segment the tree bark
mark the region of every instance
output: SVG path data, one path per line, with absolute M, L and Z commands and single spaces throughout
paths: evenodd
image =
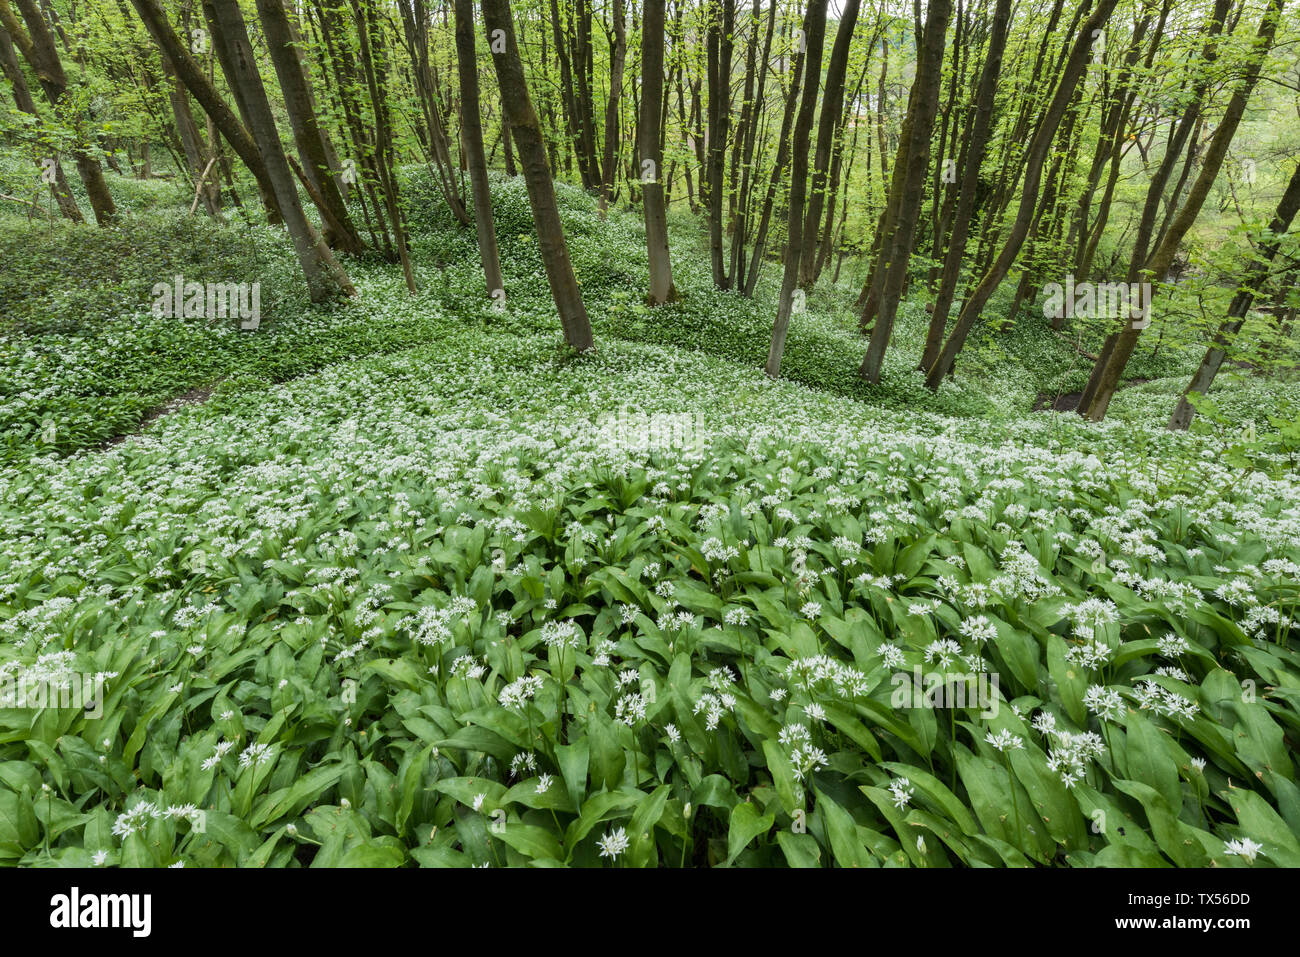
M 734 0 L 710 0 L 707 40 L 708 84 L 708 190 L 711 263 L 714 283 L 718 288 L 727 289 L 730 285 L 730 278 L 727 274 L 723 248 L 723 211 L 725 199 L 724 178 L 726 147 L 730 114 L 730 88 L 732 41 L 734 26 Z M 716 7 L 721 2 L 720 20 Z
M 770 174 L 756 231 L 743 293 L 747 298 L 752 297 L 759 278 L 776 192 L 790 155 L 790 133 L 799 103 L 804 70 L 805 50 L 800 48 L 795 55 L 790 89 L 785 102 L 781 127 L 777 141 L 777 154 Z
M 1007 37 L 1011 10 L 1011 0 L 997 0 L 989 40 L 989 44 L 975 96 L 975 108 L 947 250 L 921 361 L 922 371 L 928 371 L 938 357 L 965 255 L 968 235 L 975 206 L 980 170 L 990 137 L 997 84 Z
M 952 5 L 950 0 L 930 0 L 924 32 L 924 38 L 913 88 L 916 92 L 909 108 L 911 127 L 906 153 L 900 152 L 897 162 L 903 166 L 902 189 L 892 235 L 886 237 L 878 268 L 884 270 L 879 304 L 870 340 L 858 373 L 873 384 L 878 384 L 898 307 L 904 288 L 930 160 L 930 141 L 938 106 L 947 25 Z
M 1235 91 L 1206 151 L 1201 169 L 1186 201 L 1142 270 L 1156 283 L 1164 281 L 1181 242 L 1194 223 L 1218 173 L 1274 41 L 1284 0 L 1271 0 L 1261 19 L 1245 76 Z M 1108 354 L 1103 355 L 1094 368 L 1091 400 L 1086 409 L 1080 408 L 1081 413 L 1094 422 L 1103 419 L 1144 326 L 1126 318 Z
M 281 0 L 256 0 L 256 7 L 263 27 L 265 40 L 281 89 L 297 147 L 305 169 L 322 201 L 317 205 L 322 220 L 332 234 L 337 248 L 359 256 L 365 248 L 341 194 L 329 161 L 326 137 L 316 117 L 314 99 L 295 46 L 293 30 Z
M 1196 412 L 1187 397 L 1193 393 L 1203 395 L 1207 394 L 1226 356 L 1226 351 L 1233 337 L 1239 332 L 1252 305 L 1269 277 L 1270 267 L 1280 249 L 1281 241 L 1300 209 L 1300 166 L 1296 167 L 1268 229 L 1269 237 L 1259 249 L 1230 305 L 1225 319 L 1171 416 L 1168 426 L 1169 430 L 1187 430 Z
M 0 24 L 0 69 L 11 83 L 16 106 L 21 111 L 39 119 L 39 113 L 29 87 L 19 65 L 9 32 Z M 83 224 L 84 216 L 71 194 L 61 162 L 55 155 L 52 159 L 55 178 L 48 186 L 62 216 L 71 221 Z
M 839 127 L 850 46 L 859 11 L 859 0 L 845 0 L 827 68 L 825 89 L 819 121 L 810 188 L 802 235 L 813 240 L 803 242 L 799 267 L 799 286 L 808 290 L 813 284 L 818 245 L 815 240 L 826 200 L 826 184 L 836 131 Z
M 471 182 L 477 238 L 488 295 L 494 297 L 499 289 L 504 295 L 504 285 L 494 224 L 492 203 L 482 137 L 479 97 L 476 46 L 474 28 L 474 12 L 472 0 L 454 0 L 455 36 L 460 86 L 460 100 L 462 139 L 467 157 Z
M 252 134 L 255 139 L 300 264 L 313 302 L 322 302 L 339 294 L 356 295 L 352 285 L 306 217 L 299 200 L 294 178 L 283 150 L 273 116 L 257 67 L 238 0 L 207 0 L 231 57 L 234 77 L 249 112 Z
M 33 0 L 15 0 L 27 29 L 26 33 L 14 16 L 6 0 L 0 0 L 0 22 L 34 71 L 47 98 L 57 112 L 67 92 L 67 80 L 52 33 L 40 9 Z M 106 184 L 100 164 L 79 145 L 73 152 L 78 174 L 86 190 L 97 224 L 102 227 L 111 224 L 116 215 L 116 207 Z M 80 140 L 90 139 L 84 128 L 81 118 L 73 120 Z
M 793 166 L 789 197 L 788 233 L 782 285 L 765 371 L 773 380 L 779 376 L 790 317 L 793 311 L 802 251 L 809 143 L 818 96 L 826 20 L 827 0 L 810 0 L 804 21 L 803 34 L 805 77 L 792 150 Z
M 1025 239 L 1034 218 L 1043 166 L 1051 143 L 1086 67 L 1096 31 L 1102 29 L 1116 6 L 1118 0 L 1100 0 L 1091 15 L 1079 31 L 1062 70 L 1056 91 L 1026 151 L 1025 178 L 1021 190 L 1021 201 L 1009 237 L 989 270 L 967 299 L 952 331 L 926 376 L 926 386 L 933 391 L 937 390 L 965 342 L 967 336 L 998 286 L 1008 273 Z
M 189 91 L 258 182 L 270 220 L 277 223 L 282 218 L 263 159 L 249 132 L 222 98 L 206 75 L 191 56 L 188 49 L 175 32 L 157 0 L 130 0 L 146 27 Z M 218 38 L 214 35 L 214 48 Z
M 657 305 L 674 299 L 678 296 L 672 280 L 663 185 L 661 179 L 663 160 L 660 136 L 661 104 L 663 97 L 664 72 L 663 68 L 665 0 L 645 0 L 642 28 L 642 96 L 638 129 L 639 152 L 643 163 L 650 162 L 649 180 L 642 176 L 642 202 L 646 228 L 649 275 L 649 304 Z
M 614 0 L 613 9 L 614 40 L 612 44 L 611 55 L 609 95 L 606 106 L 603 160 L 598 204 L 602 217 L 610 202 L 617 173 L 617 162 L 620 140 L 620 103 L 627 50 L 624 7 L 622 0 Z
M 539 122 L 528 92 L 516 39 L 509 0 L 481 0 L 482 11 L 493 53 L 493 59 L 507 117 L 518 152 L 529 195 L 542 258 L 567 343 L 576 350 L 584 353 L 593 347 L 592 331 L 582 295 L 572 268 L 555 197 L 553 183 Z

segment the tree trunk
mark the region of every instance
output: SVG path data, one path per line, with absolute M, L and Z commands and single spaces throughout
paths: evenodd
M 25 33 L 5 1 L 0 3 L 0 22 L 35 73 L 50 103 L 58 114 L 67 90 L 67 80 L 52 33 L 40 9 L 33 0 L 15 0 L 27 29 Z M 116 216 L 116 207 L 106 184 L 100 164 L 80 144 L 73 152 L 78 174 L 85 188 L 98 226 L 108 226 Z M 73 122 L 79 140 L 89 140 L 80 116 L 74 116 Z
M 1026 237 L 1035 215 L 1043 166 L 1056 131 L 1074 95 L 1074 91 L 1085 70 L 1096 32 L 1104 26 L 1119 0 L 1099 0 L 1098 4 L 1077 35 L 1060 76 L 1060 80 L 1049 106 L 1026 151 L 1025 178 L 1021 190 L 1021 201 L 1008 239 L 992 266 L 967 299 L 950 335 L 927 374 L 926 385 L 933 391 L 937 390 L 991 296 L 1009 271 Z
M 904 166 L 901 196 L 892 234 L 886 237 L 878 269 L 884 270 L 879 305 L 872 333 L 859 373 L 872 384 L 878 384 L 898 307 L 903 291 L 930 161 L 930 141 L 938 106 L 947 25 L 952 5 L 950 0 L 930 0 L 924 32 L 924 39 L 913 88 L 917 92 L 909 106 L 911 130 L 906 153 L 900 151 L 897 162 Z
M 626 56 L 626 33 L 624 20 L 625 14 L 622 0 L 615 0 L 613 7 L 614 40 L 611 51 L 610 82 L 609 94 L 606 106 L 604 150 L 598 205 L 602 216 L 609 205 L 617 173 L 617 161 L 620 138 L 620 104 Z
M 723 210 L 725 202 L 724 172 L 730 109 L 730 90 L 732 39 L 734 27 L 734 0 L 710 0 L 707 36 L 708 86 L 708 187 L 711 263 L 714 283 L 718 288 L 727 289 L 730 285 L 723 253 Z M 716 5 L 721 2 L 721 17 L 719 21 Z
M 1167 427 L 1171 430 L 1186 430 L 1196 412 L 1188 399 L 1189 394 L 1205 395 L 1209 390 L 1223 362 L 1232 337 L 1239 332 L 1256 297 L 1268 279 L 1271 264 L 1277 256 L 1283 236 L 1300 210 L 1300 166 L 1296 168 L 1268 228 L 1269 238 L 1260 248 L 1230 305 L 1226 318 L 1174 411 Z
M 16 106 L 21 111 L 39 119 L 37 108 L 17 59 L 9 32 L 0 24 L 0 69 L 11 83 Z M 56 156 L 48 158 L 53 161 L 54 180 L 49 183 L 50 191 L 63 216 L 73 222 L 84 223 L 84 217 L 69 189 L 62 165 Z
M 243 17 L 236 0 L 207 0 L 212 9 L 214 23 L 219 24 L 222 37 L 230 54 L 234 77 L 249 112 L 252 135 L 265 162 L 265 167 L 307 283 L 309 294 L 313 302 L 322 302 L 340 293 L 356 295 L 352 285 L 305 216 L 256 64 Z
M 519 155 L 527 187 L 542 258 L 567 342 L 575 351 L 584 352 L 593 348 L 592 331 L 581 292 L 572 268 L 555 197 L 553 183 L 539 122 L 528 93 L 515 35 L 509 0 L 482 0 L 481 5 L 506 114 Z
M 1203 164 L 1186 202 L 1149 258 L 1143 270 L 1155 282 L 1162 282 L 1167 275 L 1181 241 L 1193 225 L 1218 173 L 1274 41 L 1284 0 L 1271 0 L 1261 20 L 1245 76 L 1233 95 L 1205 153 Z M 1094 369 L 1091 400 L 1086 409 L 1080 407 L 1080 412 L 1092 421 L 1100 421 L 1104 416 L 1144 326 L 1125 318 L 1122 330 L 1115 334 L 1114 344 L 1103 362 L 1100 358 Z
M 188 167 L 196 184 L 196 192 L 201 199 L 208 214 L 215 218 L 220 218 L 221 206 L 219 173 L 210 167 L 217 156 L 205 141 L 194 119 L 186 90 L 164 53 L 162 60 L 167 79 L 168 93 L 175 124 Z
M 645 217 L 649 271 L 649 304 L 657 305 L 674 299 L 678 296 L 672 280 L 666 220 L 666 212 L 661 174 L 663 160 L 660 136 L 661 105 L 664 79 L 663 73 L 665 0 L 645 0 L 642 28 L 642 97 L 638 130 L 639 151 L 643 164 L 649 162 L 649 179 L 642 177 L 643 212 Z
M 472 0 L 454 0 L 455 36 L 460 86 L 460 102 L 462 137 L 469 166 L 477 237 L 488 295 L 496 296 L 499 289 L 504 296 L 504 286 L 494 225 L 492 203 L 483 144 L 479 100 L 477 57 L 474 27 L 474 12 Z
M 359 256 L 365 249 L 340 192 L 328 159 L 325 136 L 315 115 L 314 100 L 295 47 L 292 28 L 281 0 L 256 0 L 256 6 L 263 28 L 268 51 L 278 78 L 297 147 L 305 170 L 321 200 L 317 205 L 323 222 L 338 248 Z
M 802 37 L 805 61 L 805 74 L 802 99 L 795 128 L 793 148 L 793 166 L 789 197 L 788 234 L 781 291 L 765 371 L 773 380 L 779 376 L 790 317 L 795 307 L 795 296 L 802 252 L 809 143 L 817 102 L 826 20 L 827 0 L 810 0 L 804 22 Z M 799 292 L 801 302 L 804 293 Z
M 817 235 L 826 198 L 826 184 L 835 136 L 839 125 L 850 46 L 859 11 L 859 0 L 845 0 L 827 68 L 826 80 L 815 148 L 810 190 L 802 233 L 804 240 L 801 255 L 798 280 L 801 288 L 810 289 L 815 279 L 814 271 L 818 250 Z
M 948 317 L 954 298 L 964 256 L 978 188 L 979 175 L 992 128 L 991 120 L 1010 18 L 1011 0 L 997 0 L 992 22 L 989 44 L 975 96 L 975 110 L 945 259 L 921 361 L 922 371 L 928 371 L 938 357 L 942 345 Z
M 190 55 L 188 48 L 175 33 L 157 0 L 130 0 L 146 27 L 185 85 L 231 147 L 249 169 L 258 183 L 266 206 L 269 220 L 276 223 L 282 218 L 263 159 L 249 132 L 222 98 L 206 75 Z M 218 38 L 214 33 L 214 48 Z
M 790 154 L 790 134 L 799 102 L 804 69 L 805 50 L 801 48 L 795 54 L 790 89 L 786 99 L 781 126 L 777 141 L 777 154 L 770 174 L 756 231 L 743 293 L 747 297 L 752 297 L 759 278 L 776 192 Z
M 1205 32 L 1207 39 L 1201 54 L 1201 77 L 1194 86 L 1188 106 L 1174 129 L 1161 163 L 1149 184 L 1142 212 L 1140 216 L 1125 282 L 1139 282 L 1151 248 L 1150 244 L 1164 191 L 1185 143 L 1194 149 L 1203 117 L 1201 110 L 1210 81 L 1210 67 L 1217 58 L 1218 44 L 1232 0 L 1217 0 Z M 1112 333 L 1105 341 L 1076 409 L 1083 414 L 1091 404 L 1118 337 L 1118 333 Z M 1191 164 L 1189 159 L 1175 192 L 1175 198 L 1182 190 L 1182 186 Z
M 418 289 L 408 251 L 405 226 L 402 219 L 399 190 L 394 169 L 394 151 L 386 87 L 383 80 L 387 73 L 384 41 L 378 22 L 375 8 L 370 3 L 363 6 L 355 0 L 350 0 L 357 28 L 361 66 L 372 104 L 376 145 L 374 157 L 384 201 L 393 230 L 398 256 L 409 292 L 414 295 Z

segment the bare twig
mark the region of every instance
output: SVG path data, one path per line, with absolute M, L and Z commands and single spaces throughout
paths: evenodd
M 215 154 L 208 162 L 196 183 L 196 187 L 194 199 L 188 214 L 187 215 L 192 216 L 197 208 L 206 177 L 216 161 Z

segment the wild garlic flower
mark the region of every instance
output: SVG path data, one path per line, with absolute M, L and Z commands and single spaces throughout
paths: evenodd
M 1023 749 L 1024 745 L 1022 738 L 1013 734 L 1008 730 L 1004 729 L 995 734 L 991 732 L 986 733 L 986 742 L 1000 752 Z
M 1226 841 L 1224 853 L 1228 855 L 1239 856 L 1246 858 L 1248 862 L 1253 864 L 1257 856 L 1263 849 L 1263 845 L 1248 838 L 1243 838 Z
M 629 841 L 624 828 L 619 828 L 609 832 L 597 842 L 600 849 L 600 856 L 614 858 L 626 851 L 629 845 Z
M 908 778 L 904 777 L 892 780 L 887 787 L 891 792 L 894 805 L 901 810 L 909 804 L 915 792 Z

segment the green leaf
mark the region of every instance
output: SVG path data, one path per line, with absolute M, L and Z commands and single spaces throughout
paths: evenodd
M 559 861 L 564 859 L 564 852 L 555 835 L 545 828 L 517 823 L 506 823 L 503 829 L 492 830 L 493 834 L 516 851 L 532 859 L 550 859 Z
M 770 813 L 762 816 L 750 801 L 743 801 L 735 805 L 731 812 L 729 822 L 727 863 L 731 864 L 744 848 L 755 838 L 768 832 L 774 823 L 774 815 Z

